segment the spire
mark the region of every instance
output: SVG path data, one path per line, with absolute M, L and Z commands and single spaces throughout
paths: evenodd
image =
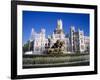
M 45 33 L 45 29 L 43 27 L 41 30 L 42 33 Z
M 61 29 L 62 31 L 62 28 L 63 24 L 61 19 L 60 18 L 57 22 L 57 29 Z
M 34 33 L 34 29 L 32 27 L 31 34 Z
M 74 31 L 75 33 L 75 27 L 73 26 L 71 26 L 71 31 Z
M 32 41 L 34 37 L 35 32 L 33 28 L 32 28 L 30 37 L 30 41 Z

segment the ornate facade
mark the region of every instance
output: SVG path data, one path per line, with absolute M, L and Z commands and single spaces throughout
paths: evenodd
M 64 47 L 63 45 L 64 49 L 64 52 L 69 53 L 67 52 L 72 52 L 70 53 L 75 52 L 81 52 L 88 51 L 89 49 L 89 38 L 88 36 L 84 36 L 84 31 L 79 29 L 77 30 L 79 31 L 75 31 L 75 27 L 73 26 L 71 26 L 70 30 L 70 34 L 69 32 L 68 37 L 63 30 L 63 24 L 61 19 L 60 18 L 57 22 L 57 26 L 53 33 L 49 36 L 48 37 L 47 39 L 46 37 L 45 33 L 46 35 L 46 31 L 45 29 L 41 29 L 40 33 L 35 32 L 35 31 L 33 28 L 31 32 L 30 43 L 32 43 L 33 49 L 32 48 L 33 53 L 36 53 L 45 51 L 45 47 L 49 45 L 47 45 L 49 41 L 50 43 L 50 47 L 52 47 L 54 43 L 58 40 L 63 41 L 64 43 Z M 30 50 L 30 47 L 29 48 Z

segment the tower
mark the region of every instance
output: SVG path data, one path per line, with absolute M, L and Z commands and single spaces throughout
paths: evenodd
M 79 36 L 79 46 L 80 52 L 84 52 L 85 50 L 84 38 L 84 34 L 83 30 L 78 30 Z
M 41 30 L 41 34 L 40 35 L 41 39 L 40 43 L 41 45 L 40 44 L 41 50 L 41 51 L 45 50 L 46 39 L 45 36 L 45 29 L 42 28 Z
M 35 33 L 34 29 L 32 28 L 30 37 L 30 41 L 33 41 Z
M 71 26 L 70 33 L 70 41 L 71 47 L 71 51 L 74 52 L 74 36 L 75 30 L 74 26 Z
M 62 30 L 62 28 L 63 24 L 61 19 L 60 18 L 57 22 L 57 29 Z
M 29 44 L 29 51 L 32 50 L 34 50 L 34 42 L 33 41 L 35 36 L 35 32 L 33 28 L 32 28 L 30 37 Z
M 44 40 L 45 38 L 45 29 L 41 29 L 41 39 Z

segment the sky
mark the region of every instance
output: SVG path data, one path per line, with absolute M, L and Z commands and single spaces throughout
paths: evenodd
M 57 26 L 57 20 L 60 19 L 62 20 L 63 25 L 63 29 L 66 35 L 67 34 L 70 32 L 70 27 L 73 26 L 75 27 L 76 31 L 79 29 L 84 31 L 84 35 L 87 36 L 89 36 L 89 32 L 90 34 L 89 30 L 90 26 L 89 21 L 90 23 L 89 16 L 90 18 L 89 14 L 75 13 L 68 13 L 52 12 L 41 12 L 37 11 L 39 12 L 35 11 L 23 11 L 23 12 L 22 16 L 23 15 L 22 19 L 24 20 L 22 20 L 23 24 L 22 22 L 23 26 L 22 24 L 23 28 L 22 26 L 23 32 L 22 31 L 23 40 L 23 44 L 27 42 L 29 40 L 31 33 L 32 28 L 35 28 L 33 29 L 37 32 L 41 32 L 40 31 L 43 27 L 46 31 L 46 38 L 49 34 L 50 36 L 56 28 Z

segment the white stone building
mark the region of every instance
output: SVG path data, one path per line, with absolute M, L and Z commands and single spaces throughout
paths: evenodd
M 89 49 L 89 43 L 90 41 L 88 36 L 84 36 L 84 31 L 79 29 L 77 30 L 79 31 L 75 31 L 75 27 L 73 26 L 72 25 L 70 31 L 69 36 L 66 37 L 66 34 L 63 30 L 63 24 L 61 19 L 60 18 L 57 22 L 57 26 L 53 33 L 50 35 L 49 36 L 47 39 L 45 35 L 46 34 L 46 30 L 45 29 L 41 29 L 40 33 L 36 33 L 34 29 L 32 29 L 31 33 L 30 42 L 32 45 L 32 49 L 31 49 L 33 52 L 34 53 L 42 52 L 45 51 L 45 47 L 48 46 L 48 42 L 50 42 L 50 47 L 52 47 L 54 43 L 58 40 L 64 41 L 64 50 L 66 53 L 69 52 L 81 52 L 88 51 Z M 30 46 L 29 49 L 30 51 Z
M 85 51 L 87 51 L 87 53 L 90 49 L 90 38 L 88 36 L 84 36 L 84 40 L 85 46 Z
M 70 34 L 70 38 L 71 50 L 73 52 L 84 52 L 85 50 L 84 36 L 84 34 L 83 30 L 81 30 L 79 29 L 76 33 L 75 28 L 73 25 L 71 28 Z
M 31 34 L 30 41 L 30 45 L 32 42 L 32 50 L 34 53 L 37 52 L 35 53 L 39 52 L 37 53 L 44 51 L 45 49 L 45 44 L 49 42 L 48 41 L 45 36 L 45 29 L 41 29 L 41 32 L 39 33 L 35 32 L 34 29 L 32 29 Z

